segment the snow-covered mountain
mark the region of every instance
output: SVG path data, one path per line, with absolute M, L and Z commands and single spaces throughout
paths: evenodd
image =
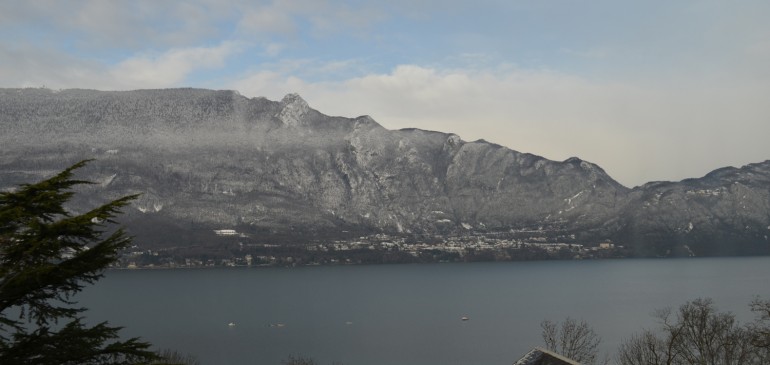
M 399 234 L 490 232 L 530 229 L 546 234 L 571 236 L 574 241 L 592 245 L 607 240 L 626 245 L 643 255 L 770 253 L 770 162 L 718 170 L 702 178 L 675 182 L 660 182 L 629 189 L 616 182 L 597 165 L 575 158 L 558 162 L 483 141 L 467 142 L 452 134 L 415 129 L 387 130 L 369 117 L 348 118 L 327 116 L 311 108 L 300 96 L 291 93 L 278 102 L 260 98 L 245 98 L 236 92 L 193 89 L 147 90 L 112 92 L 86 90 L 0 89 L 0 189 L 41 179 L 83 158 L 97 159 L 82 171 L 83 177 L 98 182 L 72 207 L 79 210 L 101 201 L 131 193 L 143 193 L 126 215 L 126 223 L 139 239 L 170 245 L 193 239 L 197 232 L 234 228 L 265 240 L 298 242 L 311 237 L 336 237 L 379 232 Z

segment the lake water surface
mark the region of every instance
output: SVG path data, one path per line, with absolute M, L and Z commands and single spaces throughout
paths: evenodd
M 540 342 L 540 322 L 544 319 L 560 321 L 568 316 L 587 320 L 604 339 L 602 349 L 611 354 L 622 340 L 643 327 L 654 327 L 653 309 L 677 306 L 698 297 L 712 297 L 719 309 L 733 311 L 743 322 L 754 319 L 747 306 L 755 295 L 770 299 L 770 257 L 753 258 L 725 258 L 522 262 L 498 263 L 262 268 L 108 271 L 105 278 L 79 295 L 80 304 L 91 309 L 85 315 L 91 321 L 107 320 L 113 325 L 124 326 L 123 335 L 140 337 L 156 346 L 195 355 L 203 365 L 279 364 L 290 355 L 310 356 L 322 364 L 371 365 L 510 364 Z

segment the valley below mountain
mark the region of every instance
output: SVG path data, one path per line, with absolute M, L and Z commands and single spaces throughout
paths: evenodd
M 95 184 L 79 189 L 70 207 L 75 213 L 128 194 L 141 194 L 120 219 L 135 238 L 134 258 L 183 265 L 215 263 L 301 263 L 502 260 L 540 258 L 700 256 L 770 254 L 770 161 L 716 170 L 702 177 L 675 182 L 651 182 L 631 189 L 617 183 L 598 165 L 576 158 L 556 162 L 484 141 L 465 141 L 455 134 L 415 129 L 387 130 L 367 115 L 354 118 L 327 116 L 309 106 L 299 95 L 289 94 L 280 101 L 240 96 L 237 92 L 194 89 L 145 90 L 113 92 L 88 90 L 0 89 L 0 190 L 9 191 L 19 184 L 41 180 L 82 159 L 94 159 L 76 175 Z

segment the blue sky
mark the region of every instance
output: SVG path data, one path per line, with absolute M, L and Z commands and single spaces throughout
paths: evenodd
M 249 97 L 264 96 L 274 100 L 295 91 L 322 113 L 352 117 L 368 114 L 388 129 L 414 127 L 456 133 L 466 140 L 482 139 L 557 160 L 575 156 L 597 163 L 624 185 L 633 186 L 649 181 L 698 177 L 717 167 L 763 161 L 770 158 L 770 101 L 770 1 L 663 1 L 555 1 L 450 1 L 325 1 L 321 0 L 255 1 L 236 0 L 150 1 L 8 1 L 0 2 L 0 87 L 92 88 L 106 90 L 181 87 L 234 89 Z

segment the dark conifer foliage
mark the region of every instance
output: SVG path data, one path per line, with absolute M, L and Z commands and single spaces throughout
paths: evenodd
M 119 252 L 130 244 L 131 239 L 121 228 L 107 232 L 117 214 L 137 196 L 127 196 L 110 202 L 82 214 L 72 214 L 64 206 L 73 195 L 72 187 L 90 182 L 73 179 L 73 172 L 89 162 L 83 160 L 53 177 L 38 183 L 21 185 L 16 191 L 0 193 L 0 364 L 8 365 L 19 364 L 127 364 L 146 363 L 158 359 L 147 344 L 136 338 L 119 340 L 119 327 L 111 327 L 105 322 L 90 326 L 82 318 L 86 308 L 78 307 L 74 295 L 103 276 L 103 270 L 116 260 Z

